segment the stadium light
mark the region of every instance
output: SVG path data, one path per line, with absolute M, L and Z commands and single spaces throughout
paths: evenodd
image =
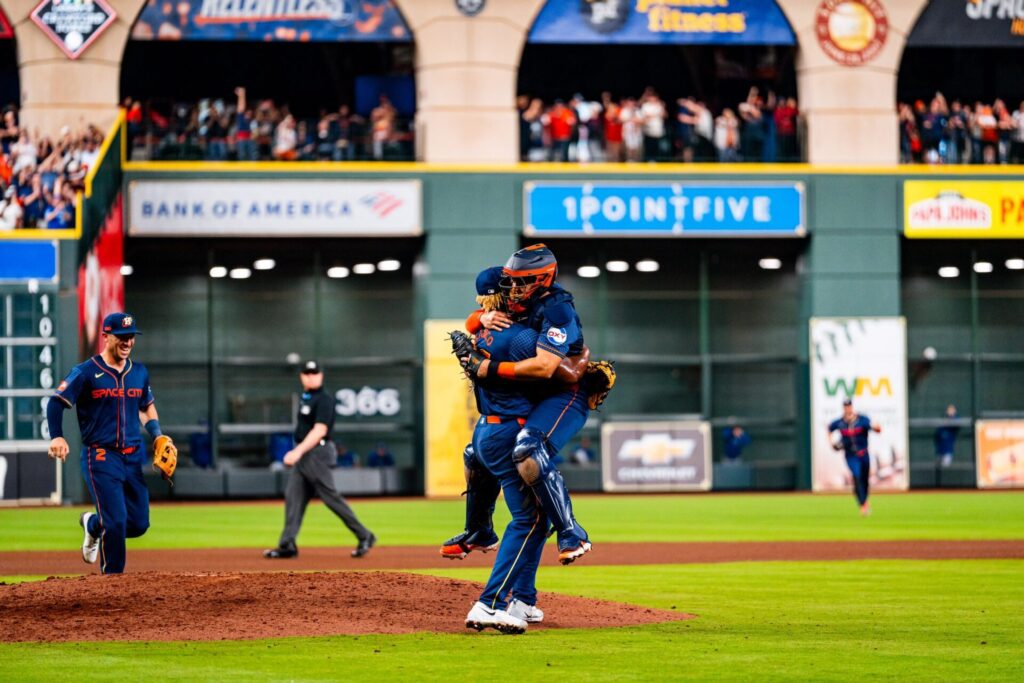
M 255 261 L 253 265 L 253 269 L 261 271 L 273 269 L 276 265 L 276 260 L 269 258 L 263 258 Z
M 993 264 L 989 262 L 979 261 L 974 264 L 973 267 L 974 272 L 981 274 L 985 274 L 993 272 Z
M 366 275 L 374 273 L 376 269 L 375 265 L 371 263 L 360 263 L 353 266 L 352 272 L 358 275 Z
M 1018 258 L 1012 258 L 1005 261 L 1006 268 L 1010 270 L 1024 270 L 1024 259 Z
M 234 268 L 229 271 L 229 277 L 232 279 L 247 279 L 251 276 L 252 272 L 249 268 L 240 267 L 238 268 Z
M 211 278 L 222 278 L 227 276 L 228 272 L 227 268 L 222 266 L 214 266 L 210 268 L 209 274 Z
M 378 271 L 387 272 L 396 271 L 401 268 L 401 264 L 399 260 L 393 259 L 386 259 L 379 262 L 376 267 Z
M 644 259 L 636 263 L 635 267 L 638 272 L 649 273 L 657 272 L 661 265 L 656 261 L 652 259 Z
M 342 266 L 336 266 L 328 269 L 327 274 L 328 277 L 334 279 L 339 279 L 348 277 L 350 273 L 349 268 Z
M 614 260 L 606 263 L 606 269 L 610 272 L 620 273 L 621 272 L 627 272 L 629 269 L 629 263 L 625 261 L 619 260 Z
M 782 268 L 782 263 L 780 259 L 776 258 L 763 258 L 759 260 L 759 265 L 761 269 L 768 270 L 778 270 Z
M 590 265 L 578 267 L 577 272 L 578 276 L 582 278 L 595 278 L 599 276 L 601 272 L 600 267 Z
M 133 274 L 134 270 L 132 266 L 128 264 L 125 264 L 120 267 L 120 274 L 123 276 L 129 276 Z
M 946 266 L 939 268 L 938 273 L 940 277 L 945 278 L 954 278 L 958 277 L 960 273 L 959 268 L 952 266 Z

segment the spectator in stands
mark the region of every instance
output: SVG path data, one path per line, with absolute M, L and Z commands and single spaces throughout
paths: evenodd
M 1017 110 L 1013 113 L 1012 118 L 1014 124 L 1013 133 L 1011 140 L 1010 163 L 1019 164 L 1024 164 L 1024 101 L 1021 101 Z
M 637 101 L 632 98 L 628 98 L 623 101 L 620 116 L 623 128 L 623 143 L 625 150 L 625 158 L 627 162 L 637 162 L 643 160 L 643 147 L 644 141 L 642 116 Z
M 295 118 L 290 114 L 286 114 L 277 126 L 275 130 L 273 156 L 275 160 L 291 161 L 296 159 L 298 155 L 297 150 L 298 138 Z
M 342 105 L 339 109 L 336 121 L 338 131 L 336 144 L 338 152 L 336 159 L 353 161 L 356 157 L 358 141 L 362 135 L 362 128 L 365 122 L 363 118 L 351 112 L 349 105 Z
M 203 131 L 203 139 L 206 151 L 205 158 L 212 161 L 223 161 L 227 159 L 227 141 L 229 125 L 222 100 L 216 100 L 210 108 Z
M 797 161 L 800 157 L 797 141 L 797 129 L 799 112 L 795 98 L 789 97 L 776 107 L 774 114 L 780 161 Z
M 898 113 L 898 120 L 900 128 L 900 154 L 902 163 L 912 163 L 920 160 L 921 143 L 913 111 L 909 105 L 900 103 Z
M 337 445 L 338 454 L 337 467 L 345 467 L 350 468 L 359 466 L 359 458 L 358 454 L 348 448 L 346 444 L 338 442 Z
M 665 152 L 666 134 L 665 121 L 667 117 L 667 111 L 665 105 L 653 87 L 647 86 L 640 100 L 640 112 L 643 122 L 644 160 L 649 162 L 661 160 L 666 156 Z
M 576 464 L 585 465 L 592 463 L 597 459 L 594 451 L 591 446 L 590 437 L 582 436 L 578 446 L 572 453 L 571 461 Z
M 715 119 L 714 145 L 717 151 L 719 161 L 724 163 L 735 162 L 739 161 L 739 120 L 731 109 L 726 108 L 720 116 Z
M 576 118 L 573 112 L 562 100 L 557 99 L 547 117 L 552 143 L 552 161 L 563 162 L 569 160 L 569 150 L 576 122 Z
M 237 86 L 234 91 L 236 98 L 236 102 L 234 126 L 234 133 L 236 156 L 239 161 L 254 161 L 259 158 L 254 137 L 254 125 L 253 112 L 248 106 L 246 88 Z
M 765 98 L 761 111 L 763 119 L 764 139 L 764 145 L 762 159 L 765 163 L 773 163 L 777 161 L 778 157 L 778 148 L 777 129 L 775 121 L 774 113 L 780 102 L 773 91 L 769 90 Z
M 998 163 L 1003 164 L 1008 163 L 1011 143 L 1015 126 L 1012 116 L 1003 100 L 997 98 L 993 105 L 993 113 L 997 122 L 997 153 Z
M 8 154 L 12 145 L 20 138 L 20 132 L 17 111 L 12 105 L 3 110 L 3 122 L 0 128 L 0 148 L 3 154 Z
M 315 137 L 315 158 L 321 161 L 340 160 L 341 156 L 337 145 L 338 141 L 338 127 L 332 124 L 332 117 L 325 114 L 322 114 L 317 123 Z
M 396 123 L 397 113 L 386 94 L 380 94 L 378 106 L 372 110 L 370 117 L 372 129 L 372 151 L 374 160 L 384 160 L 386 147 L 393 142 L 396 131 Z
M 694 103 L 691 97 L 677 99 L 678 110 L 677 115 L 677 135 L 683 162 L 694 162 L 697 143 L 696 127 L 697 119 L 694 110 Z
M 530 106 L 530 98 L 526 95 L 519 95 L 516 99 L 516 107 L 518 116 L 519 128 L 519 157 L 521 161 L 528 161 L 530 146 L 530 122 L 525 116 Z
M 726 464 L 740 464 L 743 450 L 751 443 L 751 438 L 739 424 L 723 429 L 723 462 Z
M 943 156 L 944 149 L 940 149 L 948 123 L 948 108 L 943 93 L 937 93 L 930 103 L 929 109 L 921 121 L 921 128 L 920 133 L 924 159 L 928 163 L 934 164 L 939 163 Z
M 741 152 L 742 161 L 761 162 L 764 152 L 764 119 L 761 108 L 762 102 L 758 88 L 751 87 L 745 102 L 741 102 L 738 107 L 739 117 L 742 122 L 742 128 L 740 132 Z
M 995 164 L 998 160 L 999 128 L 999 122 L 995 115 L 993 107 L 978 103 L 975 112 L 975 122 L 978 133 L 977 146 L 981 151 L 980 162 L 987 165 Z
M 47 229 L 70 229 L 74 227 L 74 198 L 73 193 L 69 187 L 64 186 L 59 188 L 53 195 L 48 195 L 43 220 Z
M 577 121 L 576 136 L 577 140 L 576 151 L 576 160 L 582 163 L 601 160 L 603 155 L 600 143 L 602 135 L 602 107 L 600 103 L 586 100 L 581 94 L 576 94 L 571 102 Z
M 378 442 L 373 452 L 368 457 L 367 466 L 376 468 L 395 467 L 395 461 L 393 456 L 388 449 L 384 442 Z
M 3 198 L 0 201 L 0 230 L 13 230 L 22 227 L 22 209 L 17 199 L 16 188 L 13 186 L 8 186 L 4 192 Z
M 960 428 L 955 422 L 958 416 L 956 405 L 951 404 L 946 408 L 945 415 L 946 423 L 937 428 L 934 436 L 935 452 L 940 466 L 944 468 L 949 467 L 952 463 L 954 458 L 955 444 Z
M 956 164 L 969 160 L 966 143 L 967 139 L 967 133 L 968 117 L 961 104 L 958 100 L 954 100 L 951 104 L 944 137 L 945 141 L 945 162 L 949 164 Z
M 605 161 L 616 163 L 623 161 L 623 126 L 621 118 L 621 108 L 611 97 L 610 93 L 606 92 L 602 94 L 603 100 L 603 126 L 605 153 Z
M 550 138 L 546 137 L 544 120 L 545 116 L 543 101 L 538 98 L 532 98 L 523 116 L 524 123 L 528 124 L 529 135 L 527 155 L 526 159 L 533 162 L 550 160 Z

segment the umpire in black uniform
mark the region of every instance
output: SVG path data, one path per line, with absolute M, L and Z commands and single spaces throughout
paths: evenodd
M 264 557 L 276 559 L 296 557 L 299 553 L 295 541 L 310 499 L 316 494 L 336 514 L 358 539 L 358 545 L 351 555 L 357 558 L 367 554 L 376 541 L 374 534 L 362 525 L 348 504 L 335 488 L 332 471 L 337 461 L 337 450 L 330 437 L 335 418 L 335 398 L 323 389 L 324 374 L 317 361 L 307 361 L 300 374 L 303 389 L 294 437 L 297 445 L 284 456 L 284 465 L 293 467 L 285 491 L 285 525 L 277 548 L 264 551 Z

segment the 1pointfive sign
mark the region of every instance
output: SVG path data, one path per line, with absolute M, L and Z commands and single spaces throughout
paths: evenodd
M 31 19 L 71 59 L 77 59 L 93 41 L 97 39 L 116 19 L 116 12 L 103 0 L 43 0 L 31 14 Z

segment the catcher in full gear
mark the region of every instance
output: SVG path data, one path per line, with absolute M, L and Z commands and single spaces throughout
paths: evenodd
M 51 438 L 49 456 L 64 461 L 70 449 L 61 429 L 64 409 L 75 407 L 82 436 L 81 470 L 97 512 L 84 512 L 78 520 L 83 529 L 82 558 L 90 565 L 100 559 L 102 574 L 123 573 L 126 556 L 126 539 L 142 536 L 149 527 L 149 497 L 142 469 L 146 457 L 142 442 L 140 425 L 154 438 L 153 467 L 169 480 L 177 466 L 177 451 L 170 438 L 162 434 L 147 368 L 129 358 L 139 334 L 134 317 L 126 313 L 112 313 L 104 319 L 102 328 L 104 344 L 103 352 L 74 367 L 57 388 L 47 407 L 47 420 Z
M 508 314 L 486 317 L 504 307 L 514 316 L 539 334 L 534 356 L 518 362 L 493 363 L 477 351 L 465 356 L 465 349 L 454 349 L 468 374 L 475 378 L 497 377 L 521 383 L 555 377 L 566 361 L 586 364 L 581 381 L 567 388 L 560 388 L 541 395 L 517 436 L 513 457 L 520 475 L 536 496 L 558 535 L 560 563 L 569 564 L 591 550 L 589 538 L 572 513 L 571 501 L 561 476 L 550 460 L 583 426 L 589 409 L 598 407 L 604 400 L 615 379 L 613 366 L 608 362 L 588 363 L 579 320 L 572 303 L 572 295 L 554 283 L 558 267 L 554 255 L 543 245 L 534 245 L 515 253 L 502 270 L 501 298 L 487 310 L 474 313 L 467 322 L 469 331 L 479 331 L 484 322 L 500 329 L 513 323 Z M 494 483 L 484 483 L 474 468 L 473 454 L 468 448 L 465 456 L 467 475 L 467 527 L 465 532 L 447 541 L 441 549 L 442 556 L 460 559 L 473 549 L 491 549 L 498 541 L 488 521 L 494 504 L 492 494 L 478 491 L 476 484 L 494 490 Z

